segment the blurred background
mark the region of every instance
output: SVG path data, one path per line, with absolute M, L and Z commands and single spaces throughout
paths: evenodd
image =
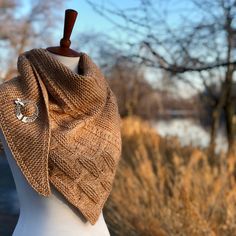
M 8 80 L 17 75 L 17 61 L 18 55 L 33 48 L 57 46 L 62 37 L 65 9 L 70 8 L 77 10 L 79 14 L 71 38 L 73 49 L 86 52 L 92 57 L 102 70 L 117 98 L 122 119 L 122 156 L 114 183 L 113 190 L 104 208 L 105 218 L 112 236 L 148 236 L 171 235 L 194 236 L 213 235 L 218 236 L 236 235 L 236 195 L 235 191 L 236 165 L 236 81 L 235 77 L 236 59 L 236 0 L 165 0 L 134 0 L 130 1 L 100 0 L 62 1 L 56 0 L 47 1 L 43 0 L 0 0 L 0 83 Z M 7 236 L 12 234 L 19 215 L 19 205 L 13 179 L 3 149 L 0 154 L 0 235 Z

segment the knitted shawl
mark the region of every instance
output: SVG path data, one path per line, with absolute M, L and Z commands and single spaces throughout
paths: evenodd
M 5 82 L 0 85 L 0 126 L 10 149 L 17 164 L 30 185 L 41 195 L 46 196 L 51 195 L 50 183 L 54 185 L 58 191 L 62 193 L 67 201 L 80 210 L 83 215 L 91 224 L 95 224 L 110 193 L 118 164 L 121 156 L 121 136 L 120 129 L 121 119 L 118 111 L 117 100 L 102 73 L 89 56 L 84 53 L 80 53 L 80 59 L 78 65 L 78 74 L 72 71 L 48 53 L 47 49 L 37 48 L 23 53 L 18 57 L 17 66 L 19 75 Z

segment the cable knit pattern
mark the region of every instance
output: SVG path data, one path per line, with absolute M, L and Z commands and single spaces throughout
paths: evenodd
M 91 224 L 95 224 L 112 189 L 113 182 L 121 155 L 121 136 L 120 129 L 121 121 L 116 98 L 99 68 L 95 64 L 87 54 L 81 52 L 78 67 L 78 74 L 72 71 L 50 55 L 46 49 L 39 48 L 27 51 L 20 55 L 17 63 L 19 75 L 0 85 L 0 124 L 7 143 L 17 163 L 30 185 L 41 195 L 46 196 L 51 195 L 50 183 L 56 187 L 72 205 L 78 208 Z M 33 122 L 25 123 L 16 117 L 16 105 L 14 101 L 18 98 L 33 101 L 38 107 L 39 115 Z M 28 116 L 35 112 L 32 104 L 22 108 L 23 115 Z

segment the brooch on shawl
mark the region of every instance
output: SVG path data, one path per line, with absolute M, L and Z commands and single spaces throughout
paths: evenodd
M 16 101 L 15 99 L 16 107 L 16 117 L 23 122 L 26 123 L 33 122 L 38 116 L 38 112 L 39 114 L 38 108 L 36 104 L 34 104 L 34 102 L 30 100 L 22 100 L 19 98 L 18 97 Z M 26 106 L 28 104 L 32 104 L 34 107 L 35 113 L 34 111 L 33 115 L 29 116 L 24 116 L 21 111 L 21 108 Z

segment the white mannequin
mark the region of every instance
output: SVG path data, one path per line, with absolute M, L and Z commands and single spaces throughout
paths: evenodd
M 0 138 L 2 142 L 5 153 L 11 169 L 16 186 L 20 205 L 20 216 L 14 231 L 13 236 L 80 236 L 110 236 L 107 226 L 103 217 L 103 213 L 101 213 L 98 220 L 94 226 L 87 221 L 86 223 L 85 219 L 80 212 L 67 202 L 61 194 L 51 185 L 52 194 L 48 197 L 41 196 L 30 186 L 17 165 L 7 144 L 1 129 L 0 130 Z M 65 57 L 48 52 L 73 71 L 77 73 L 77 66 L 79 61 L 79 57 Z

